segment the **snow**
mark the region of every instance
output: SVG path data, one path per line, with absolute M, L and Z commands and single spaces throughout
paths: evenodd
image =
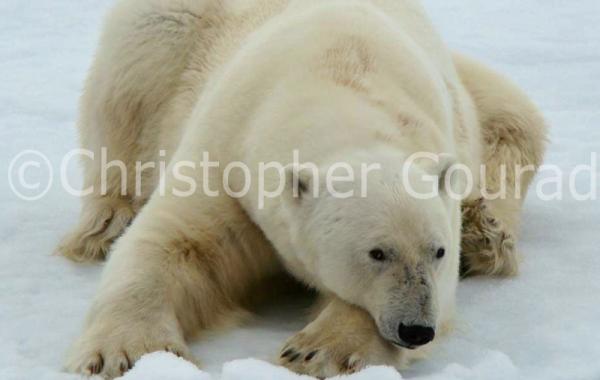
M 7 173 L 12 159 L 25 149 L 38 150 L 48 157 L 55 178 L 44 198 L 30 203 L 20 199 L 10 189 L 7 175 L 0 175 L 0 380 L 28 379 L 63 380 L 79 378 L 62 372 L 61 365 L 65 350 L 79 331 L 102 270 L 100 265 L 75 265 L 50 254 L 59 239 L 78 219 L 79 200 L 63 192 L 58 183 L 62 155 L 77 146 L 74 124 L 78 96 L 96 44 L 100 20 L 110 2 L 106 0 L 64 0 L 42 1 L 1 0 L 0 9 L 0 75 L 0 173 Z M 419 380 L 600 379 L 600 275 L 598 248 L 599 201 L 577 201 L 567 194 L 562 200 L 546 201 L 531 193 L 524 212 L 523 232 L 519 247 L 524 257 L 521 276 L 511 280 L 473 279 L 460 283 L 457 328 L 430 356 L 402 373 L 403 378 Z M 561 1 L 539 0 L 425 0 L 429 12 L 450 46 L 487 62 L 519 83 L 540 105 L 552 127 L 552 144 L 546 160 L 568 173 L 578 165 L 588 164 L 600 145 L 600 3 L 596 0 Z M 285 339 L 304 325 L 297 304 L 273 308 L 243 327 L 211 336 L 193 345 L 193 352 L 204 363 L 203 372 L 181 360 L 163 353 L 147 355 L 124 379 L 222 380 L 302 379 L 268 363 Z M 398 380 L 402 377 L 389 368 L 371 368 L 352 379 Z M 577 177 L 577 188 L 598 188 L 597 178 L 584 173 Z M 29 183 L 50 179 L 40 168 L 30 167 L 25 173 Z M 68 165 L 67 177 L 75 187 L 81 178 L 76 165 Z M 21 189 L 30 196 L 36 189 Z M 568 189 L 567 177 L 560 182 Z M 540 181 L 550 174 L 541 173 Z
M 132 370 L 118 380 L 212 380 L 211 375 L 201 371 L 192 364 L 169 353 L 154 353 L 144 356 Z M 310 380 L 314 378 L 296 374 L 284 368 L 255 359 L 244 359 L 232 361 L 224 365 L 220 380 L 279 380 L 283 379 L 292 380 Z M 389 367 L 370 367 L 357 374 L 349 376 L 340 376 L 332 378 L 332 380 L 366 380 L 370 379 L 387 380 L 402 380 L 401 375 L 395 370 Z

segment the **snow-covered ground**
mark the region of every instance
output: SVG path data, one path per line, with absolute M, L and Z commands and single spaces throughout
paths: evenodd
M 101 266 L 78 266 L 50 254 L 59 238 L 77 221 L 79 203 L 58 186 L 61 157 L 77 145 L 74 124 L 78 96 L 97 41 L 100 19 L 111 1 L 103 0 L 59 0 L 45 1 L 1 0 L 0 9 L 0 379 L 77 379 L 61 372 L 62 355 L 79 330 L 99 278 Z M 577 202 L 567 194 L 563 200 L 545 201 L 532 194 L 527 203 L 520 249 L 525 256 L 520 277 L 510 280 L 474 279 L 460 284 L 457 331 L 442 343 L 429 359 L 402 373 L 403 378 L 425 380 L 600 379 L 600 252 L 599 247 L 600 201 Z M 491 64 L 521 84 L 542 108 L 552 128 L 552 144 L 546 161 L 570 172 L 577 164 L 590 164 L 591 153 L 600 149 L 600 4 L 597 0 L 426 0 L 426 6 L 450 45 Z M 204 374 L 173 357 L 158 353 L 145 359 L 126 379 L 240 379 L 297 379 L 292 375 L 257 360 L 227 361 L 250 358 L 271 359 L 284 340 L 303 325 L 297 309 L 293 306 L 274 309 L 242 328 L 214 336 L 192 347 L 204 364 Z M 45 196 L 34 203 L 21 200 L 11 191 L 6 173 L 13 158 L 26 149 L 40 151 L 49 158 L 56 179 Z M 372 369 L 359 378 L 397 379 L 401 376 L 389 369 Z M 39 168 L 31 167 L 24 173 L 30 183 L 49 179 Z M 578 189 L 590 188 L 590 176 L 583 173 L 577 179 Z M 80 174 L 74 164 L 66 170 L 75 187 Z M 568 188 L 568 177 L 560 183 Z M 21 189 L 31 195 L 35 190 Z

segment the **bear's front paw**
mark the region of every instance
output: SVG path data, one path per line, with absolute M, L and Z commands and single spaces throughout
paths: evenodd
M 146 326 L 132 321 L 122 326 L 115 326 L 111 323 L 103 326 L 96 323 L 75 343 L 67 359 L 66 370 L 70 372 L 82 374 L 86 376 L 99 375 L 106 379 L 112 379 L 121 376 L 131 368 L 145 354 L 158 351 L 167 351 L 192 362 L 195 362 L 179 333 L 174 333 L 160 325 Z
M 344 329 L 334 325 L 326 326 L 318 322 L 310 325 L 301 332 L 292 337 L 285 345 L 279 357 L 280 364 L 297 373 L 321 378 L 325 378 L 343 374 L 349 374 L 357 372 L 371 365 L 389 365 L 397 367 L 400 365 L 400 349 L 380 338 L 376 331 L 356 329 Z

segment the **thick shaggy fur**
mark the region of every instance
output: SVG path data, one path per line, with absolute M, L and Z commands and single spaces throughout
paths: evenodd
M 512 275 L 519 268 L 515 247 L 522 201 L 513 191 L 506 200 L 481 200 L 480 187 L 497 190 L 501 164 L 509 167 L 508 188 L 518 180 L 513 165 L 540 165 L 544 150 L 545 126 L 537 110 L 519 90 L 502 77 L 473 61 L 448 52 L 416 1 L 374 0 L 335 1 L 297 0 L 120 0 L 108 18 L 100 47 L 83 94 L 79 124 L 82 146 L 96 153 L 96 160 L 84 160 L 85 184 L 96 190 L 84 200 L 81 222 L 58 248 L 63 255 L 82 262 L 110 257 L 83 335 L 74 345 L 66 364 L 70 371 L 113 378 L 124 373 L 146 352 L 168 349 L 193 361 L 185 342 L 200 332 L 232 322 L 245 314 L 244 307 L 275 277 L 285 269 L 326 297 L 317 319 L 286 344 L 279 362 L 298 372 L 321 376 L 352 372 L 372 363 L 399 366 L 422 353 L 398 349 L 386 339 L 387 318 L 414 315 L 408 301 L 424 306 L 413 318 L 443 329 L 451 323 L 462 233 L 463 273 L 468 274 Z M 256 203 L 258 189 L 253 186 L 247 197 L 237 200 L 224 193 L 221 169 L 211 171 L 208 178 L 222 193 L 215 198 L 201 194 L 183 198 L 167 195 L 179 184 L 168 174 L 165 180 L 166 196 L 158 194 L 159 172 L 149 169 L 136 179 L 136 162 L 200 161 L 205 150 L 223 166 L 232 161 L 246 162 L 253 171 L 257 162 L 289 162 L 293 149 L 299 149 L 304 159 L 325 167 L 335 161 L 383 162 L 391 170 L 413 152 L 449 153 L 478 174 L 481 162 L 487 166 L 486 179 L 475 177 L 476 189 L 462 205 L 443 199 L 430 203 L 398 201 L 400 194 L 381 184 L 395 177 L 383 175 L 372 183 L 376 190 L 367 203 L 317 203 L 310 200 L 270 199 L 262 210 Z M 391 298 L 386 279 L 371 277 L 358 261 L 351 261 L 338 246 L 355 236 L 374 244 L 381 234 L 406 251 L 389 275 L 409 285 L 401 290 L 409 301 Z M 444 242 L 448 254 L 440 264 L 431 264 L 417 239 L 428 239 L 432 229 Z M 106 173 L 101 173 L 102 148 L 107 148 L 107 160 L 121 160 Z M 524 195 L 535 171 L 523 175 L 520 190 Z M 353 278 L 338 269 L 342 262 L 361 276 Z M 385 216 L 357 224 L 352 221 L 373 217 L 377 209 Z M 240 179 L 234 176 L 228 185 L 239 189 Z
M 468 90 L 476 105 L 482 132 L 482 141 L 485 147 L 483 158 L 486 171 L 485 186 L 486 194 L 493 195 L 501 191 L 500 178 L 506 178 L 505 185 L 506 196 L 499 199 L 478 199 L 465 201 L 463 205 L 462 268 L 463 274 L 509 275 L 515 275 L 518 271 L 518 258 L 515 245 L 518 234 L 521 208 L 536 169 L 542 164 L 546 141 L 546 130 L 544 121 L 537 109 L 520 90 L 506 79 L 472 60 L 455 54 L 455 63 L 462 81 Z

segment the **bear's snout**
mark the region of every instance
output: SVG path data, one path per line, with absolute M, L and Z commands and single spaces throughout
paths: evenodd
M 400 339 L 410 347 L 406 348 L 415 348 L 426 344 L 430 342 L 434 339 L 435 335 L 435 330 L 431 327 L 416 325 L 405 325 L 401 323 L 398 331 Z

